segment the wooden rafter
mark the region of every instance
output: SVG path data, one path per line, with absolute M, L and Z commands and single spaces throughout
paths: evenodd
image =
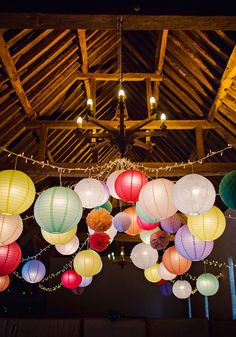
M 111 74 L 105 73 L 81 73 L 77 72 L 77 79 L 80 80 L 91 79 L 95 78 L 97 81 L 119 81 L 120 79 L 120 74 L 116 73 Z M 152 81 L 160 81 L 163 79 L 162 76 L 158 75 L 155 73 L 124 73 L 123 72 L 122 77 L 124 81 L 144 81 L 145 79 L 149 79 Z
M 82 58 L 82 72 L 84 73 L 88 73 L 89 66 L 88 65 L 88 60 L 87 47 L 85 30 L 83 29 L 77 29 L 77 33 L 79 41 L 81 54 Z M 89 80 L 85 79 L 84 82 L 86 93 L 87 99 L 91 97 L 91 92 Z

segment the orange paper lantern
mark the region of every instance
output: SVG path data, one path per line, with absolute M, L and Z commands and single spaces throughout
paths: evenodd
M 163 257 L 162 261 L 165 267 L 170 273 L 178 275 L 182 275 L 183 274 L 190 269 L 192 263 L 193 262 L 189 260 L 180 255 L 176 249 L 175 246 L 172 246 L 167 249 L 163 255 Z
M 6 276 L 1 276 L 0 279 L 0 292 L 1 292 L 7 289 L 9 285 L 10 281 L 10 279 L 8 275 L 4 275 Z
M 127 230 L 124 232 L 129 235 L 134 236 L 140 233 L 141 232 L 141 228 L 139 226 L 137 222 L 137 217 L 136 208 L 134 207 L 130 207 L 124 210 L 124 212 L 130 216 L 131 220 L 131 224 Z

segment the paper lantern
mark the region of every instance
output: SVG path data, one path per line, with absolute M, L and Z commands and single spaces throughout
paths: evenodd
M 49 233 L 62 233 L 67 232 L 78 224 L 82 216 L 82 207 L 80 199 L 74 191 L 66 187 L 59 186 L 55 187 L 52 187 L 48 189 L 41 193 L 36 202 L 34 206 L 34 213 L 35 219 L 39 226 Z
M 188 219 L 187 224 L 188 222 L 188 227 L 192 235 L 193 235 L 200 240 L 209 241 L 215 240 L 220 237 L 223 233 L 225 229 L 226 225 L 226 221 L 223 212 L 218 208 L 214 206 L 211 209 L 197 216 L 189 216 Z
M 209 273 L 204 273 L 199 276 L 196 281 L 196 286 L 198 290 L 202 295 L 207 296 L 212 296 L 216 294 L 219 288 L 219 282 L 218 280 L 213 274 Z
M 7 245 L 15 241 L 19 238 L 22 233 L 23 229 L 23 222 L 20 216 L 18 215 L 8 215 L 0 214 L 0 245 Z
M 107 201 L 103 204 L 100 206 L 95 207 L 95 210 L 98 210 L 99 208 L 103 208 L 109 212 L 110 214 L 112 212 L 112 208 L 113 208 L 111 203 L 109 200 Z
M 151 223 L 149 222 L 144 221 L 143 219 L 138 216 L 137 217 L 137 223 L 142 230 L 149 230 L 147 231 L 157 228 L 160 224 L 160 222 Z
M 0 213 L 14 215 L 22 213 L 28 209 L 33 203 L 35 198 L 35 187 L 33 182 L 29 176 L 22 172 L 17 170 L 4 170 L 0 172 Z
M 158 270 L 158 272 L 160 276 L 163 280 L 170 280 L 168 281 L 175 279 L 177 275 L 169 272 L 165 267 L 162 261 L 159 265 Z
M 160 281 L 156 282 L 156 285 L 159 286 L 166 283 L 168 281 L 161 279 Z
M 10 281 L 10 279 L 8 275 L 4 275 L 6 276 L 0 276 L 0 292 L 2 292 L 8 288 Z
M 158 270 L 159 264 L 157 263 L 152 266 L 144 270 L 144 275 L 146 279 L 150 282 L 155 283 L 161 280 L 161 278 L 158 272 Z
M 101 271 L 102 267 L 102 261 L 98 253 L 94 251 L 89 249 L 90 250 L 85 250 L 78 252 L 73 261 L 73 266 L 75 270 L 79 275 L 88 277 L 93 276 L 97 274 Z
M 103 208 L 99 208 L 98 210 L 92 209 L 94 210 L 90 211 L 86 218 L 86 222 L 88 226 L 92 229 L 97 232 L 103 232 L 107 230 L 111 227 L 112 223 L 112 217 L 108 211 Z
M 90 285 L 93 279 L 93 277 L 88 277 L 82 276 L 82 280 L 80 284 L 80 287 L 86 287 Z
M 123 172 L 125 171 L 123 170 L 117 170 L 113 172 L 112 172 L 107 179 L 106 183 L 108 187 L 110 195 L 114 198 L 119 199 L 120 199 L 116 192 L 115 187 L 115 182 L 118 176 Z
M 117 231 L 122 232 L 126 231 L 130 226 L 131 224 L 131 218 L 128 213 L 127 215 L 125 212 L 120 212 L 116 214 L 113 219 L 113 224 Z
M 61 254 L 64 255 L 71 255 L 75 253 L 78 249 L 79 247 L 79 240 L 77 236 L 75 235 L 72 239 L 65 244 L 63 245 L 55 245 L 56 250 Z
M 78 195 L 82 203 L 82 206 L 85 208 L 91 209 L 97 206 L 99 206 L 103 204 L 108 200 L 109 196 L 109 195 L 107 195 L 105 190 L 103 184 L 98 180 L 91 178 L 85 178 L 78 182 L 75 187 L 74 190 Z M 107 200 L 105 200 L 105 199 L 106 194 L 107 196 Z
M 61 277 L 61 282 L 64 287 L 69 289 L 73 289 L 78 287 L 81 283 L 82 279 L 82 277 L 73 270 L 72 269 L 64 272 L 63 273 Z
M 169 180 L 162 178 L 157 179 L 150 181 L 144 185 L 141 191 L 139 196 L 139 200 L 140 206 L 144 213 L 153 218 L 164 219 L 169 217 L 176 213 L 176 208 L 172 200 L 172 194 L 174 183 Z
M 136 210 L 137 214 L 140 218 L 142 220 L 147 223 L 152 224 L 152 223 L 155 224 L 155 227 L 151 228 L 152 227 L 146 228 L 142 228 L 147 230 L 149 229 L 152 229 L 156 227 L 156 223 L 160 222 L 155 218 L 153 218 L 144 213 L 144 212 L 141 207 L 140 202 L 137 202 L 135 208 L 136 206 Z
M 141 230 L 137 223 L 137 215 L 135 207 L 130 207 L 126 209 L 125 208 L 124 213 L 125 213 L 129 215 L 131 219 L 131 224 L 127 230 L 124 232 L 129 235 L 134 236 L 140 233 L 141 231 Z
M 169 242 L 169 238 L 168 234 L 164 231 L 159 230 L 159 231 L 152 233 L 150 239 L 150 244 L 153 249 L 161 250 L 165 249 L 168 246 Z
M 173 294 L 178 298 L 180 299 L 184 299 L 188 298 L 191 294 L 192 293 L 192 289 L 191 285 L 188 281 L 184 280 L 177 280 L 172 287 Z
M 178 213 L 177 213 L 172 216 L 168 218 L 161 220 L 161 225 L 162 229 L 169 233 L 176 233 L 177 231 L 181 226 L 181 219 Z
M 84 293 L 85 289 L 84 287 L 79 287 L 81 286 L 77 287 L 73 289 L 71 289 L 72 293 L 78 296 L 82 295 Z
M 203 241 L 198 239 L 194 236 L 193 236 L 189 230 L 187 225 L 183 225 L 177 232 L 175 236 L 175 245 L 176 249 L 181 255 L 187 259 L 194 261 L 198 261 L 203 260 L 210 254 L 212 250 L 214 245 L 214 241 Z
M 63 245 L 67 243 L 71 240 L 74 239 L 72 238 L 76 235 L 77 229 L 77 225 L 70 230 L 70 231 L 63 233 L 49 233 L 44 230 L 41 227 L 41 233 L 44 239 L 49 243 L 53 245 Z
M 117 233 L 117 231 L 115 227 L 112 225 L 114 224 L 112 224 L 109 229 L 104 232 L 105 233 L 110 237 L 110 243 L 112 242 Z M 88 227 L 88 231 L 90 235 L 92 235 L 96 232 L 88 226 L 87 229 Z
M 19 246 L 16 242 L 14 242 L 8 245 L 0 246 L 0 276 L 4 276 L 7 275 L 16 270 L 16 269 L 20 263 L 22 256 L 21 250 Z
M 146 269 L 152 266 L 157 262 L 158 258 L 158 252 L 151 247 L 150 245 L 144 243 L 140 243 L 136 245 L 132 249 L 130 257 L 132 261 L 135 266 L 141 269 Z
M 102 233 L 95 233 L 89 237 L 89 243 L 91 248 L 99 252 L 104 251 L 109 246 L 110 242 L 110 237 L 106 233 L 100 232 Z
M 104 197 L 102 201 L 102 204 L 99 204 L 101 205 L 107 204 L 106 203 L 106 201 L 107 203 L 110 196 L 109 190 L 107 185 L 105 181 L 100 181 L 100 182 L 102 185 L 104 189 Z M 98 204 L 97 208 L 98 207 L 100 206 Z M 103 208 L 107 209 L 104 207 L 103 207 Z M 108 208 L 107 210 L 109 211 Z
M 192 263 L 193 262 L 189 260 L 180 255 L 174 246 L 172 246 L 168 248 L 163 255 L 163 256 L 162 260 L 165 267 L 170 273 L 178 275 L 182 275 L 183 274 L 190 269 Z
M 162 295 L 167 297 L 168 296 L 172 295 L 172 286 L 169 282 L 165 282 L 167 283 L 161 285 L 160 287 L 161 293 Z
M 236 170 L 228 173 L 228 174 L 224 176 L 220 183 L 219 188 L 219 193 L 222 200 L 226 206 L 235 210 L 236 208 Z
M 215 201 L 216 194 L 215 189 L 213 185 L 210 180 L 205 177 L 198 174 L 189 174 L 179 179 L 176 183 L 173 190 L 173 200 L 175 205 L 178 210 L 185 214 L 192 215 L 198 215 L 206 211 L 212 207 Z
M 46 269 L 44 265 L 41 261 L 37 260 L 30 260 L 23 265 L 22 271 L 22 275 L 23 279 L 29 283 L 37 283 L 41 281 L 44 277 L 46 272 Z
M 151 230 L 145 230 L 141 231 L 139 235 L 142 241 L 147 244 L 150 244 L 150 239 L 152 235 L 153 234 L 159 231 L 160 231 L 159 227 L 157 227 Z M 155 247 L 154 249 L 156 249 Z

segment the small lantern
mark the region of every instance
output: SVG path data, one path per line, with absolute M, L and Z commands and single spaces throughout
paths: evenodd
M 46 271 L 46 269 L 44 265 L 41 261 L 37 260 L 31 260 L 27 262 L 26 262 L 23 267 L 22 270 L 22 275 L 23 279 L 29 283 L 37 283 L 41 281 L 45 275 Z
M 179 280 L 175 282 L 172 288 L 173 293 L 176 297 L 180 299 L 184 299 L 188 298 L 191 294 L 192 293 L 192 289 L 191 285 L 188 281 L 184 280 Z
M 135 266 L 141 269 L 146 269 L 152 266 L 157 262 L 158 258 L 158 252 L 151 247 L 150 245 L 144 243 L 140 243 L 136 245 L 132 249 L 130 257 L 132 261 Z
M 61 277 L 61 282 L 64 287 L 69 289 L 73 289 L 78 287 L 81 283 L 82 279 L 82 277 L 73 270 L 72 269 L 64 272 Z
M 144 275 L 146 279 L 150 282 L 155 283 L 160 281 L 161 279 L 160 274 L 159 276 L 158 270 L 159 264 L 157 263 L 152 266 L 144 270 Z
M 73 254 L 78 250 L 79 246 L 79 240 L 77 236 L 75 234 L 74 237 L 69 241 L 63 245 L 55 245 L 55 247 L 58 252 L 63 255 L 71 255 Z
M 162 260 L 165 267 L 170 273 L 178 275 L 182 275 L 183 274 L 190 269 L 192 263 L 193 262 L 189 260 L 180 255 L 176 249 L 175 246 L 172 246 L 168 248 L 163 255 L 163 259 Z
M 89 250 L 85 250 L 78 252 L 73 261 L 73 266 L 75 270 L 79 275 L 88 277 L 93 276 L 97 274 L 101 271 L 102 267 L 102 261 L 98 253 L 90 249 Z
M 216 294 L 219 288 L 219 282 L 217 278 L 213 274 L 209 273 L 203 273 L 205 274 L 201 274 L 197 279 L 196 284 L 198 290 L 202 295 L 207 296 L 212 296 Z

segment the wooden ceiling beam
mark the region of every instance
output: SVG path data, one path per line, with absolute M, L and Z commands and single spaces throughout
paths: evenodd
M 81 73 L 77 72 L 77 79 L 79 80 L 92 79 L 94 78 L 98 81 L 119 81 L 120 79 L 120 74 L 118 73 L 109 74 L 107 73 Z M 160 81 L 164 78 L 163 77 L 155 73 L 122 73 L 123 81 L 143 81 L 147 79 L 149 79 L 152 81 Z
M 84 73 L 88 73 L 89 66 L 88 65 L 88 58 L 87 47 L 85 30 L 83 29 L 77 29 L 77 34 L 79 42 L 82 60 L 82 72 Z M 91 98 L 91 90 L 89 80 L 85 79 L 84 82 L 85 89 L 87 98 Z
M 17 29 L 25 28 L 46 29 L 50 28 L 59 29 L 88 29 L 92 30 L 97 29 L 106 29 L 117 30 L 117 15 L 102 15 L 98 14 L 94 15 L 88 14 L 37 13 L 24 13 L 2 12 L 0 15 L 0 28 Z M 174 30 L 232 30 L 236 29 L 236 17 L 227 15 L 228 16 L 205 15 L 207 16 L 181 15 L 123 15 L 123 30 L 161 30 L 165 29 Z

